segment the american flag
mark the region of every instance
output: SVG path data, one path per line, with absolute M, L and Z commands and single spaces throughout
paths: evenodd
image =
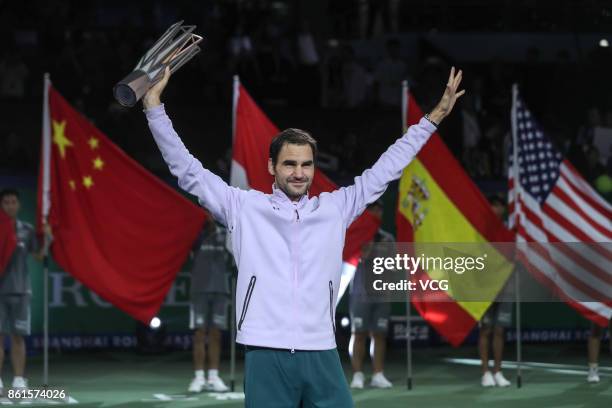
M 509 224 L 516 232 L 517 247 L 520 257 L 534 276 L 587 318 L 604 327 L 612 316 L 612 206 L 601 197 L 596 192 L 554 145 L 520 97 L 517 85 L 513 86 L 512 125 L 513 145 L 510 152 L 509 181 Z

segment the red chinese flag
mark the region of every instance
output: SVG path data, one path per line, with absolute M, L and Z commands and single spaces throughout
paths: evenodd
M 4 274 L 6 268 L 17 245 L 15 226 L 13 221 L 4 211 L 0 210 L 0 275 Z
M 158 311 L 169 289 L 203 225 L 205 215 L 202 210 L 152 175 L 128 156 L 85 118 L 72 108 L 54 88 L 49 87 L 49 131 L 46 136 L 51 138 L 49 174 L 50 202 L 49 223 L 52 227 L 54 236 L 52 254 L 55 261 L 74 277 L 103 298 L 135 318 L 148 324 Z M 44 165 L 39 186 L 39 204 L 43 201 Z M 137 135 L 133 137 L 146 137 L 149 135 Z

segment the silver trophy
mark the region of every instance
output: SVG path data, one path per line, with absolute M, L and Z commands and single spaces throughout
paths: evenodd
M 128 107 L 133 107 L 153 85 L 163 78 L 165 67 L 169 66 L 172 74 L 202 50 L 197 44 L 202 40 L 201 36 L 192 33 L 195 29 L 196 25 L 182 25 L 183 20 L 172 25 L 142 57 L 132 72 L 114 86 L 113 91 L 116 100 L 122 105 Z

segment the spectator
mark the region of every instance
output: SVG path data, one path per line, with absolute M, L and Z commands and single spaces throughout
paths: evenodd
M 249 33 L 246 31 L 243 23 L 239 23 L 233 33 L 228 42 L 229 59 L 229 68 L 232 73 L 238 73 L 245 81 L 254 80 L 258 80 L 261 78 L 260 71 L 252 39 Z
M 343 94 L 344 106 L 351 108 L 362 106 L 365 102 L 371 80 L 369 75 L 363 66 L 359 64 L 355 57 L 354 49 L 349 45 L 345 45 L 342 49 L 342 60 Z
M 463 145 L 464 149 L 472 149 L 476 147 L 479 142 L 482 135 L 481 132 L 477 114 L 474 108 L 473 98 L 469 95 L 466 95 L 465 103 L 462 103 L 463 129 Z
M 396 108 L 401 105 L 401 81 L 405 78 L 407 69 L 406 64 L 400 59 L 400 43 L 398 39 L 391 39 L 386 42 L 386 51 L 387 55 L 376 67 L 374 75 L 376 90 L 377 100 L 380 105 L 384 107 Z
M 315 41 L 308 22 L 304 20 L 300 23 L 300 27 L 296 37 L 297 59 L 297 69 L 293 83 L 296 85 L 296 91 L 293 95 L 293 105 L 298 106 L 315 106 L 320 105 L 320 90 L 321 84 L 319 68 L 319 64 L 320 60 Z
M 0 62 L 0 97 L 5 98 L 23 99 L 26 94 L 26 83 L 29 73 L 28 68 L 18 53 L 11 49 Z

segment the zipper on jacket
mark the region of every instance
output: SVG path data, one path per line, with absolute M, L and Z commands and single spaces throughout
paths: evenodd
M 298 289 L 297 288 L 298 263 L 297 254 L 298 253 L 296 244 L 297 240 L 297 234 L 299 230 L 298 226 L 300 222 L 299 210 L 295 207 L 296 220 L 295 218 L 296 228 L 296 233 L 293 238 L 293 243 L 292 245 L 294 253 L 294 260 L 295 264 L 293 266 L 293 302 L 292 306 L 293 312 L 293 321 L 296 322 L 297 320 L 297 307 L 296 305 Z M 296 336 L 297 330 L 294 330 L 293 334 L 294 338 L 293 343 L 295 344 L 297 341 Z M 291 347 L 291 354 L 295 354 L 295 347 Z
M 331 280 L 330 279 L 329 283 L 330 303 L 329 301 L 330 311 L 330 317 L 334 334 L 336 333 L 336 328 L 334 318 L 334 311 L 333 303 L 334 305 L 333 298 L 333 284 Z
M 256 276 L 252 276 L 250 279 L 246 294 L 244 299 L 242 311 L 239 321 L 238 326 L 238 330 L 241 330 L 242 325 L 244 321 L 252 295 L 256 281 Z

